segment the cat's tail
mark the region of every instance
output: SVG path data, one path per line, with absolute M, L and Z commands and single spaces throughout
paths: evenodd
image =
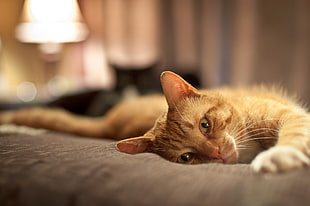
M 89 118 L 80 116 L 73 114 L 61 109 L 56 109 L 40 107 L 33 107 L 35 108 L 19 109 L 21 110 L 1 111 L 0 114 L 0 124 L 13 124 L 26 126 L 34 128 L 38 128 L 56 131 L 74 134 L 85 136 L 95 137 L 99 137 L 104 138 L 105 123 L 103 118 Z

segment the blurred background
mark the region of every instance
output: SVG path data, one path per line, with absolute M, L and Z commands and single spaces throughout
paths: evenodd
M 140 0 L 6 0 L 0 0 L 0 102 L 32 102 L 49 100 L 65 95 L 98 90 L 134 93 L 148 93 L 152 91 L 160 91 L 159 74 L 164 70 L 172 70 L 182 75 L 195 86 L 208 88 L 226 85 L 249 85 L 257 83 L 276 83 L 297 94 L 306 102 L 310 102 L 310 0 Z

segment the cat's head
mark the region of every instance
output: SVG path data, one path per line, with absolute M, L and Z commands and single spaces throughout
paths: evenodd
M 161 83 L 169 107 L 168 111 L 160 116 L 152 129 L 143 136 L 120 141 L 117 145 L 118 149 L 122 152 L 133 154 L 148 152 L 155 153 L 169 160 L 174 162 L 192 164 L 209 162 L 232 163 L 238 162 L 238 154 L 235 142 L 232 136 L 238 126 L 234 123 L 239 121 L 240 114 L 227 99 L 217 92 L 200 92 L 189 84 L 179 76 L 171 72 L 164 72 L 161 76 Z

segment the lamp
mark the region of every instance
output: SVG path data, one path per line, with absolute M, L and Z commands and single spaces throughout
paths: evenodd
M 83 21 L 78 4 L 76 0 L 25 0 L 21 16 L 20 23 L 16 26 L 15 35 L 19 41 L 27 43 L 37 43 L 42 54 L 41 56 L 45 63 L 45 81 L 48 82 L 46 86 L 50 89 L 50 84 L 55 82 L 56 66 L 62 46 L 62 43 L 77 42 L 85 40 L 88 34 L 88 30 Z M 48 93 L 52 93 L 50 90 Z
M 88 33 L 87 27 L 82 21 L 82 17 L 76 0 L 25 0 L 20 23 L 16 29 L 16 38 L 22 42 L 33 43 L 56 43 L 77 42 L 81 41 L 85 39 Z

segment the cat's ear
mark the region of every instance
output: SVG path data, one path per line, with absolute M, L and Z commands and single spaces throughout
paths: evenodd
M 117 143 L 117 149 L 122 152 L 130 154 L 134 154 L 148 152 L 148 151 L 152 144 L 152 137 L 144 136 L 140 136 L 142 137 L 137 137 L 123 140 Z
M 166 71 L 161 74 L 161 82 L 162 88 L 168 104 L 170 108 L 173 107 L 180 101 L 187 97 L 198 97 L 199 95 L 197 89 L 192 86 L 188 83 L 182 78 L 176 74 L 172 72 Z

